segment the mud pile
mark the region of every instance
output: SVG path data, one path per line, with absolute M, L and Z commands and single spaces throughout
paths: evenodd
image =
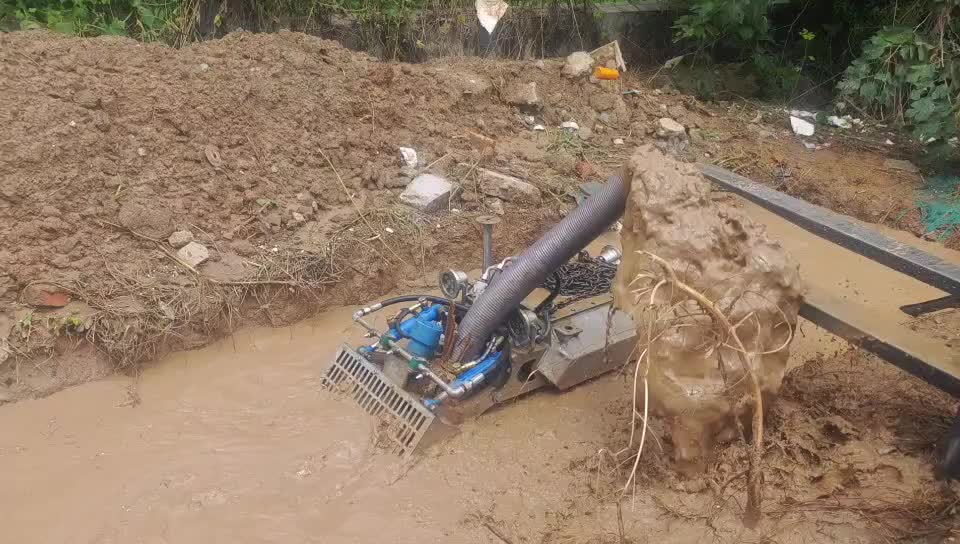
M 41 32 L 0 34 L 0 149 L 0 308 L 0 354 L 0 401 L 94 377 L 110 368 L 158 358 L 165 350 L 198 347 L 249 320 L 277 325 L 304 318 L 326 305 L 360 303 L 396 289 L 409 289 L 405 278 L 429 276 L 433 266 L 473 267 L 479 262 L 478 214 L 503 213 L 503 221 L 495 237 L 498 254 L 514 254 L 557 218 L 578 182 L 576 163 L 590 159 L 591 175 L 601 179 L 621 159 L 613 138 L 642 138 L 652 121 L 635 98 L 623 99 L 619 87 L 561 76 L 562 59 L 534 62 L 455 58 L 414 65 L 383 62 L 328 40 L 296 33 L 260 34 L 240 33 L 179 49 L 118 38 L 77 39 Z M 461 193 L 450 202 L 453 213 L 425 214 L 402 204 L 398 196 L 414 177 L 425 172 L 446 177 Z M 514 176 L 536 186 L 542 198 L 533 203 L 484 196 L 479 181 L 481 168 Z M 208 261 L 188 268 L 174 258 L 178 247 L 167 239 L 176 230 L 207 249 Z M 97 369 L 76 374 L 62 358 L 86 344 Z M 417 150 L 417 166 L 407 166 L 400 157 L 401 146 Z M 555 128 L 572 119 L 585 129 L 581 136 Z M 45 372 L 11 362 L 36 355 Z
M 750 367 L 765 398 L 772 398 L 781 386 L 802 296 L 798 271 L 780 245 L 766 238 L 764 230 L 735 208 L 711 200 L 711 188 L 694 166 L 677 162 L 650 145 L 637 150 L 627 169 L 633 181 L 625 212 L 621 237 L 625 256 L 615 284 L 616 304 L 634 317 L 648 342 L 638 349 L 647 349 L 648 380 L 652 405 L 669 420 L 676 457 L 682 467 L 701 468 L 714 443 L 735 437 L 737 417 L 748 416 L 750 391 L 744 370 L 744 362 Z M 673 284 L 660 281 L 671 274 L 649 256 L 640 252 L 647 252 L 665 261 L 677 279 L 707 297 L 728 320 L 748 353 L 743 357 L 734 338 L 697 302 Z M 751 428 L 747 417 L 744 428 Z

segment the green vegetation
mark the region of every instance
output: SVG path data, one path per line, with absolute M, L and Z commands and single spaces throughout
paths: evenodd
M 739 78 L 749 77 L 756 81 L 757 94 L 764 97 L 792 101 L 815 91 L 883 120 L 906 125 L 921 142 L 945 142 L 958 134 L 958 100 L 960 96 L 960 66 L 955 55 L 960 51 L 960 0 L 865 1 L 843 0 L 795 0 L 787 4 L 764 0 L 688 0 L 680 2 L 684 14 L 675 20 L 675 39 L 688 50 L 680 69 L 699 67 L 692 79 L 696 80 L 691 90 L 710 96 L 729 91 L 718 67 L 737 64 Z

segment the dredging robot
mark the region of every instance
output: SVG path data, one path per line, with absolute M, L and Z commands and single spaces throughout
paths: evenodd
M 495 405 L 548 385 L 564 390 L 624 364 L 630 357 L 636 333 L 632 317 L 613 308 L 610 290 L 621 254 L 610 244 L 591 257 L 584 249 L 622 216 L 630 184 L 614 176 L 599 190 L 520 255 L 497 262 L 493 259 L 492 230 L 496 217 L 482 217 L 484 244 L 482 274 L 473 280 L 463 271 L 449 270 L 439 274 L 441 296 L 425 294 L 390 298 L 357 311 L 352 318 L 374 342 L 360 346 L 342 346 L 322 378 L 324 387 L 348 394 L 361 408 L 382 421 L 380 435 L 397 454 L 406 455 L 442 436 L 464 418 L 476 416 Z M 387 325 L 380 329 L 371 324 L 371 315 L 380 312 L 388 313 Z M 530 297 L 539 287 L 545 295 L 531 302 Z

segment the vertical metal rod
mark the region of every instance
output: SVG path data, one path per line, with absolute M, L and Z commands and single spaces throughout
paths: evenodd
M 495 264 L 493 253 L 493 240 L 492 238 L 494 225 L 498 224 L 500 220 L 497 216 L 481 216 L 477 218 L 477 222 L 482 225 L 483 233 L 483 247 L 482 270 L 486 270 Z

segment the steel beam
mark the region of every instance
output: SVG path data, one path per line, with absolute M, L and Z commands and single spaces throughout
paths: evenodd
M 887 237 L 840 214 L 779 192 L 719 167 L 702 163 L 698 165 L 706 178 L 726 189 L 743 197 L 817 235 L 852 251 L 953 295 L 960 295 L 960 268 L 935 256 Z

